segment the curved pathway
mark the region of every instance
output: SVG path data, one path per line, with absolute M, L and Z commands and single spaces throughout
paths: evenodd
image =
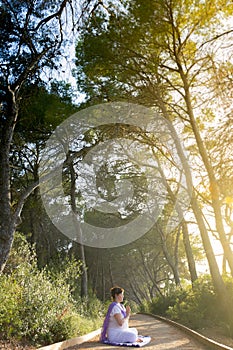
M 215 347 L 207 347 L 201 343 L 191 336 L 174 327 L 159 320 L 149 315 L 138 314 L 131 316 L 130 322 L 130 326 L 138 329 L 139 334 L 144 335 L 150 335 L 152 339 L 150 343 L 141 349 L 152 350 L 179 350 L 198 350 L 215 349 Z M 67 348 L 67 350 L 85 349 L 94 350 L 133 349 L 137 349 L 135 348 L 123 347 L 104 345 L 98 342 L 99 337 L 95 337 L 87 342 L 74 346 Z

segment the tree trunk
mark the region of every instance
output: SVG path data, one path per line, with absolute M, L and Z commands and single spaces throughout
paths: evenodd
M 166 242 L 166 238 L 161 227 L 160 227 L 159 223 L 156 223 L 156 228 L 160 235 L 162 247 L 163 252 L 167 262 L 171 269 L 173 273 L 174 278 L 176 286 L 180 286 L 180 281 L 179 272 L 176 264 L 173 260 L 171 256 L 168 251 Z
M 161 178 L 165 187 L 166 187 L 168 193 L 174 205 L 179 218 L 179 221 L 182 222 L 183 240 L 187 258 L 188 262 L 189 270 L 191 278 L 192 283 L 198 278 L 197 275 L 195 263 L 192 252 L 191 244 L 190 243 L 187 225 L 184 221 L 183 216 L 184 218 L 184 214 L 182 209 L 178 202 L 176 204 L 176 198 L 171 188 L 168 183 L 165 179 L 166 179 L 165 175 L 158 161 L 158 168 L 161 175 Z M 179 155 L 180 159 L 182 160 L 182 164 L 184 168 L 187 182 L 187 188 L 190 192 L 190 196 L 191 196 L 192 188 L 192 180 L 189 167 L 186 160 L 182 150 L 179 146 L 178 142 L 177 144 L 177 148 Z M 167 114 L 165 107 L 164 108 L 163 106 L 165 115 Z M 176 140 L 178 136 L 174 135 Z
M 232 314 L 231 310 L 232 310 L 231 306 L 229 303 L 227 290 L 221 275 L 219 269 L 210 241 L 205 225 L 200 208 L 195 197 L 193 197 L 192 203 L 192 207 L 196 218 L 201 235 L 203 244 L 208 262 L 213 283 L 219 298 L 220 303 L 225 314 L 229 324 L 233 323 L 232 322 Z
M 135 287 L 132 283 L 133 282 L 130 282 L 130 286 L 132 290 L 137 303 L 140 305 L 140 303 L 141 305 L 143 301 L 140 296 Z
M 106 289 L 105 282 L 105 271 L 103 263 L 102 264 L 102 301 L 105 302 L 106 300 L 106 292 L 105 287 Z
M 85 250 L 83 245 L 81 243 L 80 245 L 81 259 L 82 263 L 81 270 L 82 271 L 81 278 L 81 298 L 88 298 L 88 282 L 87 269 L 85 257 Z
M 6 39 L 5 47 L 9 46 L 8 57 L 3 53 L 4 67 L 3 72 L 1 72 L 1 99 L 0 122 L 0 273 L 4 269 L 13 241 L 14 235 L 25 200 L 38 185 L 37 183 L 29 187 L 21 195 L 19 201 L 14 208 L 11 204 L 10 191 L 10 149 L 15 125 L 18 115 L 18 108 L 21 91 L 26 82 L 31 81 L 38 78 L 38 74 L 53 63 L 53 59 L 57 58 L 60 54 L 61 45 L 64 39 L 64 30 L 62 27 L 66 22 L 64 15 L 69 17 L 71 25 L 74 29 L 78 28 L 81 21 L 88 18 L 102 3 L 98 2 L 94 7 L 91 1 L 86 4 L 80 4 L 80 14 L 75 19 L 75 6 L 78 2 L 67 0 L 62 0 L 57 7 L 55 3 L 51 5 L 45 13 L 45 17 L 41 18 L 38 22 L 33 20 L 37 5 L 32 1 L 29 6 L 23 6 L 23 10 L 17 15 L 17 10 L 9 2 L 5 1 L 4 9 L 3 13 L 9 14 L 10 21 L 8 27 L 10 35 L 2 37 L 4 43 Z M 53 27 L 56 34 L 50 41 L 44 40 Z M 41 43 L 37 43 L 37 34 L 41 32 Z M 12 34 L 16 38 L 12 43 Z M 7 23 L 3 21 L 3 27 Z M 24 63 L 27 58 L 27 64 Z M 45 36 L 43 39 L 43 32 Z
M 212 205 L 214 212 L 215 222 L 217 231 L 219 235 L 220 241 L 224 251 L 224 254 L 228 262 L 231 272 L 232 277 L 233 275 L 233 254 L 227 238 L 223 223 L 223 220 L 221 212 L 221 208 L 220 193 L 218 184 L 211 164 L 208 157 L 205 147 L 198 129 L 191 104 L 191 100 L 190 95 L 187 79 L 181 68 L 180 69 L 180 74 L 184 85 L 185 95 L 185 100 L 187 108 L 191 126 L 194 134 L 199 152 L 201 156 L 209 178 L 210 183 L 210 187 L 209 187 L 211 195 L 212 201 Z
M 148 265 L 145 262 L 144 254 L 142 250 L 139 247 L 138 251 L 141 257 L 141 264 L 145 272 L 146 279 L 152 283 L 151 292 L 150 290 L 151 301 L 155 295 L 154 292 L 155 289 L 156 293 L 157 294 L 163 295 L 162 294 L 158 285 L 156 281 L 156 276 L 151 272 L 153 271 L 150 267 L 150 265 L 148 269 Z
M 76 223 L 77 231 L 77 237 L 82 237 L 82 234 L 81 227 L 78 223 L 79 218 L 76 203 L 76 194 L 75 196 L 76 190 L 76 176 L 72 161 L 70 161 L 69 156 L 70 156 L 68 153 L 67 157 L 69 165 L 70 176 L 71 180 L 70 194 L 71 202 L 71 207 L 73 212 L 76 216 L 75 221 L 76 219 L 75 225 Z M 81 298 L 87 298 L 88 296 L 88 282 L 87 269 L 85 255 L 85 251 L 84 246 L 81 242 L 83 241 L 80 239 L 78 239 L 80 248 L 81 262 L 82 262 L 81 269 L 82 274 L 81 275 Z
M 16 120 L 18 115 L 18 111 L 16 103 L 15 93 L 12 91 L 8 91 L 8 97 L 7 95 L 8 104 L 8 108 L 6 114 L 1 116 L 0 134 L 1 138 L 0 151 L 0 217 L 0 272 L 2 272 L 5 266 L 13 241 L 14 233 L 16 228 L 17 222 L 17 218 L 13 214 L 11 203 L 10 176 L 10 163 L 9 159 L 10 153 L 10 148 L 13 136 Z
M 193 193 L 191 203 L 195 217 L 196 217 L 197 222 L 201 235 L 203 244 L 208 262 L 213 283 L 216 289 L 219 293 L 223 307 L 227 310 L 225 303 L 226 297 L 226 288 L 222 278 L 220 274 L 218 266 L 216 260 L 208 234 L 202 215 L 202 213 L 196 198 Z M 192 183 L 192 178 L 189 166 L 180 144 L 177 142 L 176 144 L 178 153 L 182 163 L 185 172 L 187 184 L 190 191 L 193 186 Z M 191 103 L 189 99 L 188 108 L 188 112 L 194 117 L 192 112 Z M 187 81 L 183 73 L 183 82 L 186 82 L 185 87 L 186 85 L 185 91 L 187 91 L 189 97 L 189 93 L 187 85 Z M 165 116 L 167 116 L 167 112 L 165 107 L 163 103 L 161 103 L 161 107 Z M 175 134 L 175 129 L 174 131 L 174 141 L 178 140 L 178 138 Z M 179 215 L 182 214 L 178 205 L 177 210 Z M 178 66 L 181 67 L 181 65 L 178 61 Z M 182 72 L 179 73 L 182 75 Z
M 213 283 L 216 289 L 219 293 L 224 293 L 224 292 L 226 288 L 220 273 L 219 270 L 210 240 L 207 229 L 206 229 L 201 210 L 199 207 L 196 197 L 193 194 L 192 205 L 193 211 L 196 218 L 197 222 L 200 232 L 203 244 L 208 262 L 210 271 L 212 277 Z
M 109 274 L 110 280 L 112 287 L 114 284 L 113 273 L 112 272 L 111 259 L 109 261 Z
M 196 281 L 198 277 L 197 274 L 195 261 L 194 259 L 192 250 L 189 238 L 188 227 L 187 229 L 187 224 L 184 220 L 182 223 L 182 225 L 183 241 L 187 258 L 189 268 L 190 276 L 192 284 Z

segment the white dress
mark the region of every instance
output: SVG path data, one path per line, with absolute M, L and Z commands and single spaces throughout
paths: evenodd
M 107 334 L 108 340 L 111 342 L 134 342 L 136 341 L 138 336 L 138 332 L 136 328 L 129 328 L 128 324 L 128 320 L 124 322 L 122 326 L 120 326 L 114 316 L 116 314 L 121 314 L 122 318 L 124 318 L 123 313 L 122 315 L 121 310 L 125 311 L 125 308 L 123 304 L 117 303 L 113 308 L 110 314 L 109 325 L 108 323 Z

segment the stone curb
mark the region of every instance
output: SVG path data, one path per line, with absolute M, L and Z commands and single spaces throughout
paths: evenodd
M 210 347 L 211 347 L 211 350 L 233 350 L 233 348 L 223 344 L 217 342 L 211 339 L 206 337 L 195 331 L 183 325 L 171 320 L 164 317 L 148 313 L 138 313 L 150 316 L 151 316 L 159 320 L 163 321 L 172 325 L 177 328 L 181 329 L 183 331 L 187 334 L 189 334 L 193 337 L 197 339 L 197 340 Z
M 82 336 L 70 339 L 57 343 L 56 343 L 46 346 L 37 349 L 40 350 L 62 350 L 75 345 L 84 343 L 98 335 L 100 335 L 101 331 L 101 328 Z
M 189 334 L 205 345 L 206 345 L 212 349 L 210 350 L 233 350 L 233 348 L 223 344 L 217 342 L 211 339 L 206 337 L 195 331 L 183 325 L 171 320 L 164 317 L 148 313 L 140 313 L 142 312 L 138 313 L 138 314 L 150 316 L 169 324 L 173 325 L 175 327 L 180 329 L 187 334 Z M 69 347 L 75 346 L 76 345 L 81 344 L 90 340 L 101 333 L 101 328 L 82 336 L 63 341 L 64 342 L 54 343 L 54 344 L 39 348 L 36 350 L 63 350 Z

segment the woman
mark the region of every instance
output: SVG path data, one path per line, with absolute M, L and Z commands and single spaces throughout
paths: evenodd
M 109 307 L 104 321 L 100 339 L 101 342 L 107 341 L 111 343 L 115 343 L 136 342 L 138 338 L 138 332 L 136 328 L 129 328 L 128 324 L 130 316 L 131 311 L 129 306 L 124 307 L 122 303 L 124 298 L 124 289 L 119 287 L 114 287 L 110 289 L 111 295 L 113 301 Z

